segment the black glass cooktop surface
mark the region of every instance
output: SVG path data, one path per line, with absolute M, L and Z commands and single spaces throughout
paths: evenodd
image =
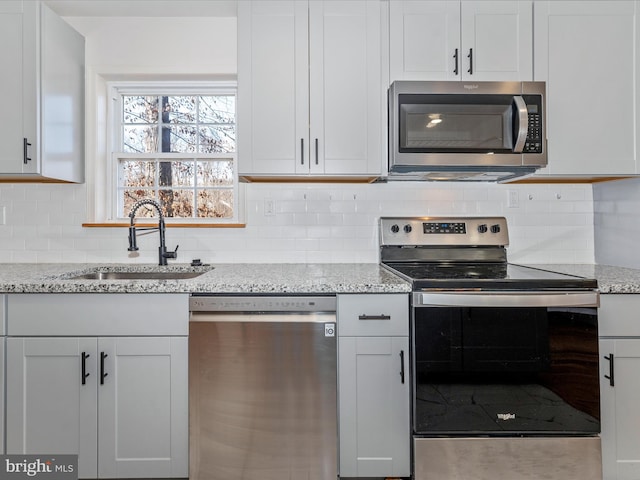
M 399 262 L 397 263 L 385 263 L 386 267 L 413 283 L 414 289 L 437 288 L 472 289 L 515 289 L 519 290 L 532 289 L 597 289 L 597 280 L 589 279 L 540 269 L 505 263 L 425 263 Z

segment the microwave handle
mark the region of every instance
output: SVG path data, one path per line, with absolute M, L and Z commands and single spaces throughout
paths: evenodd
M 523 153 L 528 131 L 528 112 L 526 103 L 522 96 L 514 96 L 513 101 L 516 111 L 516 117 L 514 120 L 516 121 L 517 133 L 515 144 L 513 148 L 514 153 Z

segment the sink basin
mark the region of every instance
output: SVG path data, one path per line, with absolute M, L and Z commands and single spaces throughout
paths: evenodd
M 197 277 L 206 272 L 199 271 L 201 272 L 169 271 L 164 272 L 154 271 L 147 271 L 135 272 L 131 271 L 123 272 L 108 271 L 106 272 L 99 271 L 82 274 L 70 278 L 80 280 L 84 279 L 89 280 L 168 280 L 189 279 Z

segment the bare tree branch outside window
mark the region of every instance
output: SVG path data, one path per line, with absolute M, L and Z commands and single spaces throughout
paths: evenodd
M 169 218 L 211 218 L 228 219 L 234 216 L 234 205 L 236 130 L 235 115 L 236 109 L 235 94 L 218 95 L 122 95 L 121 149 L 122 154 L 118 156 L 118 216 L 126 218 L 134 203 L 143 198 L 153 198 L 160 203 L 165 216 Z

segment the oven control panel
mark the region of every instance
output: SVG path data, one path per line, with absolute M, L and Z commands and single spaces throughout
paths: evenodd
M 502 217 L 381 217 L 380 222 L 380 246 L 388 245 L 411 246 L 457 246 L 505 246 L 509 244 L 506 218 Z
M 423 222 L 423 234 L 466 234 L 466 222 Z

